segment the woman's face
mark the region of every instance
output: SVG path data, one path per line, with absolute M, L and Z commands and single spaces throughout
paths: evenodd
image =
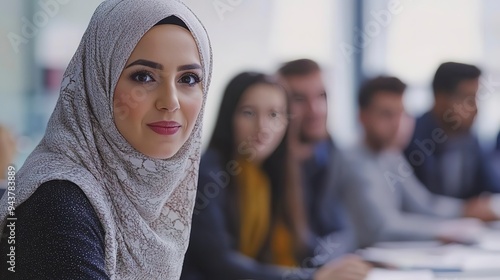
M 196 44 L 190 32 L 182 27 L 167 24 L 155 26 L 144 35 L 137 45 L 126 63 L 117 84 L 114 95 L 114 120 L 118 130 L 129 143 L 138 151 L 148 156 L 159 159 L 166 159 L 172 157 L 188 139 L 192 131 L 201 108 L 203 99 L 201 62 Z
M 288 124 L 286 95 L 284 91 L 276 86 L 265 84 L 256 84 L 247 89 L 243 94 L 236 109 L 233 123 L 235 135 L 235 141 L 238 155 L 246 159 L 257 163 L 261 163 L 269 157 L 283 139 Z

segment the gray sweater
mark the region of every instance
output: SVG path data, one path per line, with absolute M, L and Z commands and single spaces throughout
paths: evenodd
M 437 230 L 443 219 L 457 218 L 463 215 L 463 200 L 431 194 L 420 182 L 413 173 L 413 169 L 400 152 L 394 151 L 385 151 L 377 153 L 370 150 L 364 145 L 360 144 L 346 152 L 346 158 L 349 165 L 354 172 L 357 183 L 343 190 L 342 196 L 355 227 L 358 241 L 361 247 L 369 246 L 376 242 L 391 241 L 410 241 L 431 240 L 437 238 Z

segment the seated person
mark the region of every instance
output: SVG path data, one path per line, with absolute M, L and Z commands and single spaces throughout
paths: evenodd
M 369 246 L 382 241 L 403 241 L 443 239 L 449 241 L 469 241 L 482 227 L 481 223 L 474 219 L 461 219 L 461 217 L 475 217 L 478 211 L 489 211 L 487 215 L 492 215 L 491 210 L 478 207 L 473 200 L 469 203 L 460 199 L 433 194 L 416 178 L 411 167 L 402 154 L 401 150 L 392 148 L 404 110 L 402 99 L 406 85 L 395 77 L 378 77 L 368 81 L 362 85 L 358 95 L 359 117 L 364 133 L 362 141 L 346 154 L 352 168 L 357 170 L 356 174 L 360 184 L 356 184 L 354 188 L 346 189 L 344 197 L 354 218 L 353 219 L 361 246 Z
M 452 62 L 448 62 L 440 65 L 435 74 L 432 85 L 435 103 L 432 109 L 417 119 L 415 129 L 410 143 L 405 151 L 407 159 L 414 169 L 418 179 L 433 193 L 458 198 L 465 199 L 476 197 L 485 192 L 494 193 L 500 193 L 500 181 L 493 170 L 490 159 L 482 152 L 477 137 L 470 131 L 478 111 L 476 101 L 478 97 L 479 79 L 481 72 L 476 66 Z M 489 204 L 488 199 L 483 199 L 481 203 Z
M 308 268 L 307 258 L 311 250 L 308 246 L 310 233 L 300 193 L 300 179 L 295 178 L 299 173 L 295 171 L 298 167 L 288 160 L 289 153 L 287 137 L 288 117 L 287 93 L 275 81 L 263 74 L 246 72 L 235 77 L 229 84 L 224 94 L 215 129 L 207 151 L 202 158 L 196 203 L 189 246 L 184 265 L 181 279 L 186 280 L 216 279 L 220 280 L 253 279 L 265 280 L 300 279 L 364 279 L 370 267 L 356 257 L 350 256 L 329 262 L 320 268 Z
M 289 142 L 290 148 L 296 156 L 292 159 L 301 167 L 300 172 L 302 176 L 302 191 L 311 232 L 311 248 L 315 248 L 316 253 L 312 263 L 319 265 L 346 253 L 357 249 L 356 239 L 341 198 L 341 193 L 344 188 L 349 188 L 355 183 L 352 179 L 352 170 L 347 168 L 344 157 L 335 144 L 327 128 L 327 117 L 328 113 L 327 94 L 323 77 L 323 72 L 318 63 L 309 59 L 298 59 L 284 64 L 277 70 L 282 83 L 289 91 L 292 116 L 290 120 L 290 125 L 296 133 L 289 133 Z

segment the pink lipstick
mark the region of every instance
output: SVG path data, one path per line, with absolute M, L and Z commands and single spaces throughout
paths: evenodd
M 158 121 L 160 122 L 156 122 L 147 124 L 153 131 L 161 135 L 173 135 L 178 132 L 181 127 L 182 126 L 178 123 L 174 121 Z

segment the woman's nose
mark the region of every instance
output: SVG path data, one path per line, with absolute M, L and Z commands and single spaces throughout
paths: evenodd
M 176 87 L 173 85 L 169 85 L 159 88 L 158 97 L 156 102 L 156 106 L 158 110 L 165 110 L 169 112 L 173 112 L 179 109 L 180 109 L 180 105 L 178 97 L 178 93 Z

